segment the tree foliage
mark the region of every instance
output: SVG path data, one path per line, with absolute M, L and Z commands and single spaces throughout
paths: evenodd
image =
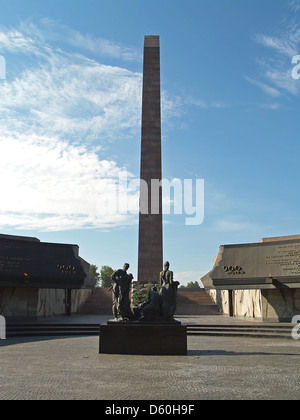
M 109 266 L 104 265 L 104 266 L 101 267 L 100 276 L 101 283 L 101 287 L 103 287 L 107 288 L 111 287 L 112 283 L 111 275 L 115 272 L 115 270 Z
M 198 289 L 198 288 L 200 289 L 201 287 L 198 281 L 193 281 L 195 282 L 190 282 L 185 286 L 181 286 L 181 288 L 191 288 Z
M 90 275 L 94 277 L 96 280 L 96 287 L 99 287 L 100 283 L 100 275 L 98 271 L 98 267 L 95 265 L 90 265 L 90 267 L 89 271 Z
M 138 306 L 145 301 L 145 294 L 142 289 L 141 285 L 138 283 L 136 283 L 134 288 L 133 291 L 132 300 L 135 306 Z

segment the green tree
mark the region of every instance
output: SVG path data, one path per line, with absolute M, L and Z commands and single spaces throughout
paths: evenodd
M 138 282 L 134 282 L 136 283 L 133 283 L 133 291 L 132 300 L 135 306 L 137 306 L 147 301 L 149 294 L 149 293 L 153 287 L 154 286 L 156 286 L 158 293 L 160 292 L 161 288 L 160 286 L 155 284 L 149 283 L 147 285 L 143 285 L 143 288 Z
M 100 283 L 100 274 L 98 272 L 98 267 L 95 265 L 90 265 L 90 267 L 89 271 L 90 275 L 94 277 L 96 280 L 96 287 L 99 287 Z
M 107 288 L 111 287 L 112 283 L 111 275 L 115 272 L 115 270 L 109 266 L 102 266 L 101 269 L 100 273 L 101 287 L 103 287 Z
M 190 282 L 185 286 L 181 286 L 181 288 L 193 288 L 198 289 L 198 288 L 200 289 L 201 287 L 198 281 L 193 281 L 195 282 Z
M 141 285 L 138 283 L 136 283 L 134 289 L 133 288 L 133 293 L 132 300 L 135 306 L 137 306 L 144 302 L 145 300 L 145 294 L 142 289 Z

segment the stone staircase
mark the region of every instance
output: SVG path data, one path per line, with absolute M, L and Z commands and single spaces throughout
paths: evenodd
M 221 315 L 216 304 L 204 289 L 178 289 L 178 295 L 176 315 Z
M 279 324 L 243 322 L 238 323 L 234 323 L 228 318 L 227 324 L 222 323 L 215 325 L 206 323 L 200 324 L 187 324 L 187 335 L 201 337 L 205 336 L 216 337 L 242 337 L 257 338 L 280 339 L 287 339 L 292 340 L 292 324 Z M 67 323 L 67 317 L 65 324 L 60 321 L 43 323 L 44 322 L 20 323 L 8 323 L 6 334 L 7 338 L 18 337 L 57 337 L 62 336 L 66 337 L 89 336 L 99 336 L 99 323 L 82 323 L 82 317 L 78 317 L 81 318 L 81 323 Z
M 79 314 L 84 315 L 112 315 L 112 292 L 107 288 L 97 288 L 89 297 L 85 304 L 79 309 Z
M 217 307 L 211 298 L 204 289 L 178 289 L 178 296 L 176 315 L 221 315 Z M 97 288 L 94 293 L 90 295 L 86 303 L 80 308 L 79 314 L 84 315 L 112 315 L 112 292 L 105 288 Z

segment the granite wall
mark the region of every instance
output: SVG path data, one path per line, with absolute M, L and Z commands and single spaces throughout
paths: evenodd
M 262 290 L 262 313 L 263 319 L 272 320 L 291 321 L 292 318 L 297 315 L 300 315 L 300 289 L 279 289 L 275 290 Z

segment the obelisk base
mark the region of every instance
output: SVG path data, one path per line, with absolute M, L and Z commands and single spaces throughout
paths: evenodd
M 100 326 L 100 340 L 99 353 L 104 354 L 144 355 L 187 355 L 187 327 L 178 324 L 160 325 L 121 323 L 116 323 L 118 322 Z

